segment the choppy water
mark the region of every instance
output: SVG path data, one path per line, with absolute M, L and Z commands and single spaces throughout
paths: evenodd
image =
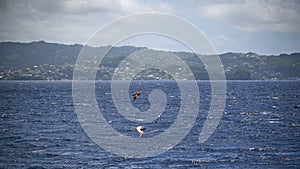
M 278 82 L 268 81 L 238 82 L 232 81 L 227 83 L 227 97 L 225 110 L 218 127 L 209 140 L 202 144 L 197 141 L 210 106 L 210 82 L 199 82 L 200 96 L 200 108 L 196 123 L 187 137 L 172 149 L 155 157 L 143 158 L 126 158 L 117 156 L 96 145 L 86 134 L 81 127 L 74 110 L 72 95 L 72 85 L 71 81 L 61 82 L 33 81 L 12 81 L 8 82 L 0 82 L 0 168 L 300 168 L 300 81 L 282 81 Z M 168 101 L 165 114 L 154 123 L 143 124 L 149 128 L 165 130 L 175 121 L 180 105 L 180 95 L 177 84 L 173 82 L 143 81 L 130 84 L 130 93 L 137 88 L 141 88 L 143 93 L 133 105 L 143 111 L 149 109 L 148 96 L 152 89 L 161 88 L 166 94 Z M 129 128 L 138 125 L 129 121 L 118 114 L 111 98 L 110 82 L 97 82 L 96 87 L 96 94 L 99 107 L 105 117 L 115 129 L 128 136 L 138 137 L 137 133 Z M 150 137 L 158 133 L 153 133 L 144 137 Z

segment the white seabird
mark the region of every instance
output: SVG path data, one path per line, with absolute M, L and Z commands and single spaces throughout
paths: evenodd
M 137 130 L 139 133 L 139 138 L 141 138 L 144 133 L 143 131 L 147 128 L 142 127 L 144 126 L 139 126 L 134 129 Z

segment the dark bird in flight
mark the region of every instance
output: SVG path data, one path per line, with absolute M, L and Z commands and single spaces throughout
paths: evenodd
M 141 90 L 138 89 L 132 96 L 133 96 L 133 100 L 134 102 L 141 93 Z

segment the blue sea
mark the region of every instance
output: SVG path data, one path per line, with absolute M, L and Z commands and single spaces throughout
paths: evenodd
M 198 138 L 209 111 L 211 100 L 211 86 L 209 81 L 197 81 L 200 95 L 200 104 L 197 118 L 190 131 L 184 139 L 170 149 L 153 157 L 139 158 L 122 157 L 114 154 L 95 143 L 82 128 L 75 112 L 72 94 L 72 81 L 0 81 L 0 168 L 129 168 L 259 168 L 300 168 L 300 81 L 227 81 L 226 105 L 220 123 L 209 139 L 203 143 L 199 143 Z M 95 96 L 100 110 L 115 130 L 129 137 L 143 139 L 157 135 L 168 129 L 174 122 L 180 109 L 180 91 L 175 81 L 137 81 L 130 84 L 128 93 L 129 98 L 137 88 L 141 89 L 142 93 L 135 102 L 130 103 L 139 110 L 144 111 L 150 108 L 149 95 L 153 89 L 159 89 L 165 93 L 167 105 L 165 110 L 160 118 L 149 124 L 142 124 L 160 132 L 149 134 L 145 131 L 145 138 L 138 138 L 138 133 L 130 128 L 141 124 L 126 119 L 119 114 L 111 95 L 111 84 L 107 81 L 97 81 L 95 85 Z

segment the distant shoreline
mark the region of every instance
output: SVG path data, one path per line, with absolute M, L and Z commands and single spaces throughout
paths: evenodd
M 83 46 L 78 44 L 68 45 L 53 43 L 48 43 L 44 41 L 25 43 L 4 42 L 0 43 L 0 80 L 72 80 L 73 74 L 78 56 L 79 56 Z M 219 56 L 226 79 L 231 80 L 300 80 L 300 53 L 273 55 L 260 55 L 252 52 L 244 53 L 239 53 L 228 52 L 217 56 Z M 154 79 L 162 80 L 187 79 L 210 80 L 207 70 L 207 66 L 202 63 L 201 58 L 209 57 L 211 55 L 200 55 L 200 57 L 194 53 L 182 52 L 171 52 L 186 63 L 192 73 L 184 73 L 175 67 L 172 70 L 176 77 L 172 77 L 169 73 L 162 70 L 141 69 L 132 79 L 156 80 Z M 86 66 L 81 67 L 87 72 L 93 73 L 97 69 L 95 80 L 111 80 L 120 63 L 128 57 L 136 52 L 149 49 L 145 47 L 123 46 L 121 47 L 113 47 L 98 64 L 98 68 Z M 107 47 L 91 48 L 89 50 L 90 57 L 87 63 L 97 61 L 99 53 L 106 51 Z M 133 73 L 131 66 L 121 68 L 117 71 L 124 74 L 124 72 Z M 152 52 L 159 55 L 163 56 L 169 51 L 164 51 L 148 50 L 148 54 Z M 142 56 L 147 58 L 147 55 Z

